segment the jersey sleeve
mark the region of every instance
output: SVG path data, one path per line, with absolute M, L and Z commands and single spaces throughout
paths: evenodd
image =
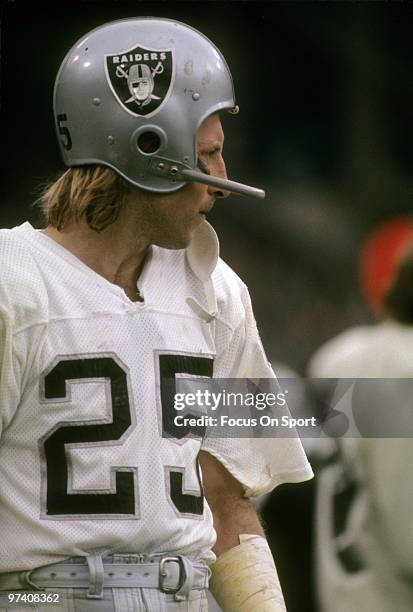
M 247 496 L 258 496 L 268 492 L 280 484 L 304 481 L 313 478 L 313 473 L 298 436 L 286 438 L 227 438 L 229 439 L 206 437 L 203 442 L 202 450 L 207 451 L 220 461 L 226 468 L 244 487 Z M 275 375 L 266 357 L 257 328 L 248 291 L 245 285 L 239 281 L 237 305 L 231 304 L 231 311 L 243 312 L 238 323 L 229 336 L 227 345 L 217 356 L 217 377 L 249 379 L 266 378 L 275 378 Z
M 47 319 L 47 295 L 43 280 L 26 246 L 13 236 L 10 230 L 0 230 L 0 237 L 0 426 L 0 436 L 12 419 L 18 407 L 28 377 L 34 375 L 33 368 L 43 336 L 45 319 Z
M 14 412 L 19 400 L 20 378 L 19 368 L 13 364 L 12 327 L 9 314 L 4 304 L 0 304 L 0 404 L 1 408 L 0 419 L 0 437 L 5 425 L 9 421 L 10 417 Z

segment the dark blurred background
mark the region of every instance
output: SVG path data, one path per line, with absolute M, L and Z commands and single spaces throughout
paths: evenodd
M 135 15 L 157 15 L 176 18 L 203 30 L 224 53 L 233 73 L 241 114 L 225 117 L 226 153 L 229 177 L 265 188 L 269 196 L 262 202 L 235 196 L 215 207 L 210 219 L 220 234 L 223 256 L 248 283 L 268 357 L 303 372 L 309 356 L 318 345 L 349 325 L 368 316 L 360 300 L 355 275 L 359 245 L 374 225 L 392 215 L 410 212 L 412 200 L 411 147 L 413 125 L 412 4 L 393 2 L 198 2 L 80 1 L 45 3 L 16 0 L 2 6 L 2 88 L 1 92 L 2 162 L 0 226 L 9 227 L 27 218 L 37 225 L 39 220 L 31 206 L 36 185 L 54 176 L 62 167 L 55 139 L 51 105 L 54 78 L 65 53 L 80 36 L 105 21 Z
M 310 356 L 319 345 L 347 327 L 370 319 L 360 296 L 356 274 L 359 249 L 372 228 L 390 217 L 411 212 L 413 189 L 411 148 L 413 123 L 412 28 L 413 4 L 404 2 L 279 2 L 237 1 L 133 2 L 115 1 L 27 2 L 16 0 L 2 6 L 1 56 L 2 84 L 1 94 L 2 162 L 0 227 L 10 227 L 27 219 L 39 227 L 40 219 L 31 205 L 37 185 L 53 177 L 62 167 L 54 132 L 52 112 L 53 80 L 66 52 L 78 38 L 97 25 L 118 18 L 143 15 L 164 16 L 184 21 L 208 35 L 224 53 L 234 77 L 241 114 L 224 118 L 226 137 L 225 155 L 230 178 L 265 188 L 268 195 L 263 202 L 234 196 L 216 206 L 210 218 L 220 237 L 223 258 L 235 269 L 249 286 L 262 338 L 269 358 L 303 374 Z M 300 523 L 285 525 L 287 493 L 280 493 L 270 517 L 280 526 L 278 544 L 287 551 L 295 537 L 297 547 L 289 566 L 309 572 L 309 558 L 300 564 L 302 549 L 309 550 L 311 512 L 303 484 L 294 506 L 307 512 Z M 295 576 L 288 587 L 292 611 L 312 610 L 311 595 L 304 575 L 299 585 Z M 306 607 L 294 593 L 294 585 L 309 597 Z

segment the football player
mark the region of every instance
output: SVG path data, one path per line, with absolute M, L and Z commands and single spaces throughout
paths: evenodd
M 222 153 L 224 137 L 219 112 L 237 112 L 231 75 L 222 54 L 205 35 L 186 25 L 169 19 L 135 18 L 108 23 L 83 36 L 66 55 L 56 79 L 54 98 L 56 129 L 67 170 L 45 191 L 41 199 L 46 228 L 37 230 L 28 223 L 0 233 L 0 392 L 1 396 L 0 585 L 5 605 L 32 604 L 36 609 L 81 611 L 206 610 L 207 581 L 224 611 L 281 611 L 285 609 L 276 569 L 251 499 L 283 483 L 310 479 L 313 474 L 297 438 L 272 440 L 211 438 L 200 427 L 176 427 L 167 383 L 180 377 L 225 378 L 273 377 L 259 338 L 246 286 L 218 256 L 218 238 L 204 218 L 216 200 L 233 192 L 262 197 L 263 191 L 228 180 Z M 151 88 L 144 97 L 131 94 L 130 84 L 138 73 L 146 76 Z
M 316 575 L 320 612 L 351 612 L 358 609 L 367 612 L 410 612 L 413 608 L 413 524 L 411 519 L 413 508 L 413 484 L 411 476 L 413 457 L 411 406 L 411 391 L 413 340 L 413 295 L 411 290 L 413 275 L 413 219 L 406 215 L 387 220 L 374 229 L 362 246 L 359 262 L 360 287 L 367 306 L 376 319 L 374 324 L 357 325 L 345 330 L 318 348 L 309 363 L 309 374 L 317 378 L 344 378 L 333 394 L 335 383 L 323 399 L 335 405 L 346 387 L 346 400 L 340 400 L 340 411 L 346 410 L 350 434 L 327 442 L 330 450 L 318 475 L 316 525 Z

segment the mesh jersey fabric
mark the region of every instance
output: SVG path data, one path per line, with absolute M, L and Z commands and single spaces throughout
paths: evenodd
M 23 570 L 98 551 L 104 555 L 116 552 L 175 552 L 209 563 L 216 559 L 211 550 L 215 540 L 211 512 L 202 495 L 196 457 L 201 447 L 215 455 L 251 494 L 259 494 L 283 482 L 295 482 L 313 477 L 299 439 L 266 441 L 260 450 L 258 441 L 162 437 L 164 410 L 161 394 L 162 363 L 184 369 L 212 367 L 214 377 L 272 376 L 257 332 L 246 287 L 221 259 L 209 279 L 200 281 L 188 263 L 185 250 L 175 251 L 152 247 L 139 280 L 139 288 L 145 302 L 132 302 L 121 288 L 100 276 L 52 239 L 27 223 L 16 228 L 0 231 L 0 361 L 0 476 L 1 480 L 0 571 Z M 218 311 L 211 321 L 200 318 L 186 302 L 189 296 L 208 312 L 212 299 Z

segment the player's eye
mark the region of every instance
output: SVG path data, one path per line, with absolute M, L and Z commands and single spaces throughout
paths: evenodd
M 207 152 L 209 158 L 214 157 L 220 155 L 221 155 L 222 151 L 220 148 L 214 148 Z

